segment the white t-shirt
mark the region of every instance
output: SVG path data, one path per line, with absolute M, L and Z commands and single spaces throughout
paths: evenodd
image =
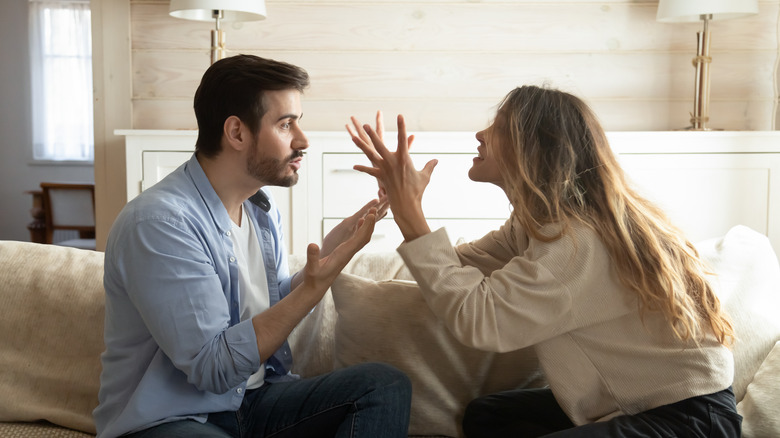
M 232 231 L 230 237 L 234 246 L 234 250 L 238 265 L 239 280 L 240 320 L 244 321 L 270 308 L 270 300 L 264 262 L 259 241 L 253 226 L 242 205 L 241 212 L 241 225 L 232 223 Z M 263 385 L 265 371 L 265 367 L 262 363 L 260 369 L 248 379 L 247 389 L 254 389 Z

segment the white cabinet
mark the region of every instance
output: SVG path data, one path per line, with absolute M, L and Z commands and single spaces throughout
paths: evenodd
M 468 179 L 467 173 L 476 154 L 475 147 L 468 153 L 413 153 L 412 157 L 417 168 L 422 168 L 431 158 L 439 160 L 423 199 L 423 210 L 432 229 L 444 226 L 454 242 L 460 238 L 473 240 L 506 222 L 511 210 L 508 200 L 501 189 L 491 184 L 475 183 Z M 322 182 L 322 234 L 327 233 L 344 218 L 350 216 L 369 200 L 377 196 L 377 185 L 371 176 L 352 170 L 354 164 L 368 164 L 368 160 L 360 153 L 336 153 L 324 152 L 322 156 L 323 173 Z M 388 217 L 378 223 L 368 249 L 373 250 L 393 251 L 402 241 L 403 237 L 392 219 L 392 212 L 388 212 Z
M 769 236 L 776 250 L 780 249 L 780 132 L 675 131 L 671 132 L 612 132 L 607 135 L 625 170 L 640 192 L 663 208 L 671 218 L 694 242 L 724 234 L 732 225 L 743 224 Z M 290 189 L 275 187 L 273 193 L 285 217 L 288 243 L 293 253 L 304 253 L 307 243 L 321 241 L 323 235 L 369 200 L 376 196 L 377 187 L 373 178 L 352 169 L 352 165 L 368 163 L 344 132 L 309 132 L 310 142 L 298 184 Z M 510 214 L 510 206 L 502 190 L 490 184 L 471 182 L 466 174 L 476 153 L 477 142 L 471 132 L 418 132 L 411 152 L 418 168 L 433 157 L 440 160 L 422 204 L 432 229 L 445 225 L 452 240 L 476 238 L 501 225 Z M 196 131 L 151 131 L 123 130 L 116 133 L 126 137 L 128 200 L 158 181 L 191 156 L 196 137 Z M 364 251 L 392 250 L 403 240 L 390 215 L 378 223 L 372 241 Z M 386 133 L 386 138 L 393 139 L 395 133 Z

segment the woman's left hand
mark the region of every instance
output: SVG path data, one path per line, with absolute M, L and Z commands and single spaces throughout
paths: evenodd
M 422 210 L 422 197 L 431 177 L 433 170 L 438 162 L 435 158 L 427 163 L 422 170 L 416 170 L 409 153 L 409 147 L 413 140 L 414 136 L 407 136 L 405 122 L 403 116 L 399 115 L 397 120 L 398 128 L 398 144 L 395 152 L 388 150 L 380 134 L 367 125 L 362 126 L 365 135 L 352 135 L 353 142 L 361 149 L 375 167 L 356 165 L 354 169 L 374 176 L 385 191 L 396 221 L 407 242 L 430 232 Z

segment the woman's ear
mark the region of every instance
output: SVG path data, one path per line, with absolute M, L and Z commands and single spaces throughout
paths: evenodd
M 223 128 L 223 138 L 225 139 L 227 146 L 235 150 L 242 150 L 245 146 L 248 139 L 246 126 L 242 122 L 237 116 L 230 116 L 225 121 Z

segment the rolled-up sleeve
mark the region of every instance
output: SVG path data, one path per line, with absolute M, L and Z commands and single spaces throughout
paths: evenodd
M 231 269 L 232 257 L 208 238 L 202 236 L 182 218 L 157 217 L 140 219 L 122 240 L 123 249 L 119 255 L 122 259 L 117 263 L 130 300 L 138 310 L 150 335 L 177 368 L 186 374 L 188 382 L 203 391 L 222 394 L 239 385 L 260 367 L 260 360 L 255 333 L 250 320 L 231 325 L 230 306 L 237 302 L 237 298 L 228 296 L 230 275 L 219 275 L 217 270 L 223 268 Z

